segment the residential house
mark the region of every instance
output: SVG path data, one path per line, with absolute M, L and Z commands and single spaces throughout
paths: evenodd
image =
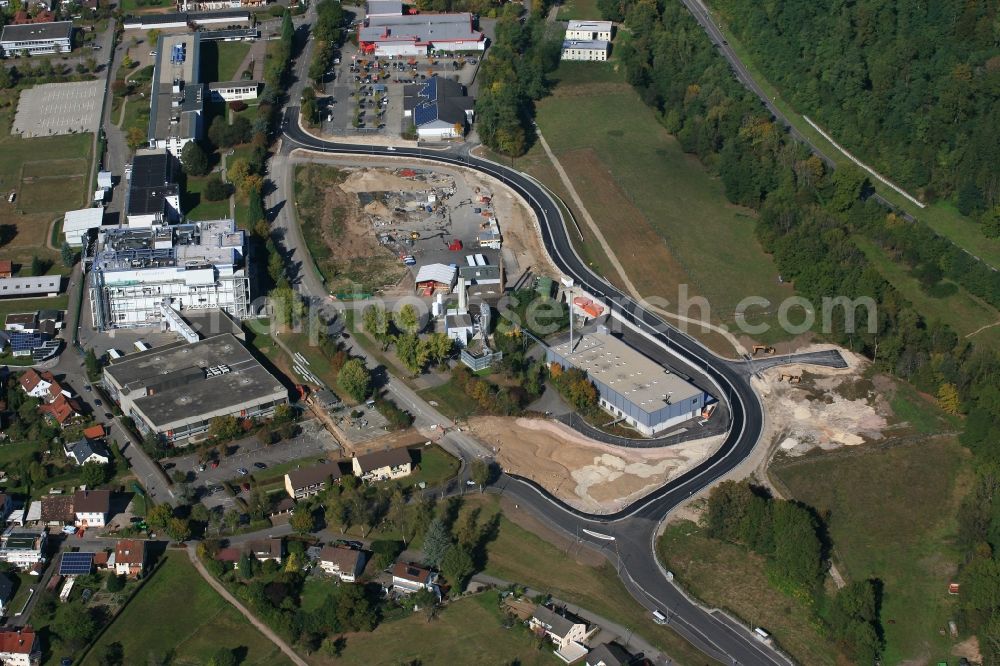
M 408 594 L 424 589 L 437 592 L 437 574 L 432 570 L 410 563 L 397 562 L 391 570 L 393 587 L 395 591 Z
M 71 398 L 67 398 L 63 395 L 59 395 L 53 402 L 39 406 L 39 411 L 50 418 L 63 427 L 82 417 L 82 408 L 76 400 Z
M 272 560 L 281 565 L 284 555 L 284 541 L 279 537 L 273 537 L 265 540 L 253 542 L 249 545 L 250 551 L 255 558 L 261 562 Z
M 106 434 L 105 427 L 101 424 L 97 424 L 83 430 L 83 436 L 90 440 L 101 440 Z
M 63 495 L 51 495 L 41 497 L 41 512 L 39 518 L 40 522 L 44 525 L 61 528 L 66 525 L 74 525 L 76 516 L 74 510 L 73 496 Z
M 353 458 L 352 465 L 355 475 L 366 481 L 372 481 L 403 478 L 412 472 L 412 461 L 409 451 L 403 447 L 370 453 Z
M 8 605 L 14 596 L 14 582 L 6 573 L 0 573 L 0 616 L 6 616 L 10 615 Z
M 50 388 L 58 383 L 51 372 L 45 371 L 39 372 L 33 369 L 29 369 L 19 376 L 19 384 L 26 394 L 32 397 L 44 399 L 51 395 Z
M 81 466 L 92 461 L 99 464 L 108 464 L 111 458 L 110 454 L 101 442 L 82 439 L 76 442 L 68 442 L 64 445 L 64 449 L 66 456 L 72 459 L 76 465 Z
M 47 533 L 43 530 L 27 530 L 9 529 L 0 538 L 0 561 L 7 562 L 23 570 L 34 572 L 37 565 L 42 564 L 46 561 L 46 553 Z M 4 663 L 2 656 L 0 656 L 0 663 Z
M 588 651 L 582 644 L 589 634 L 587 622 L 563 609 L 559 611 L 543 606 L 538 606 L 529 621 L 529 628 L 538 634 L 548 637 L 555 647 L 555 654 L 561 659 L 569 663 L 585 655 Z
M 13 501 L 11 496 L 5 493 L 0 493 L 0 521 L 5 521 L 11 513 L 13 509 Z
M 117 542 L 113 557 L 113 565 L 116 575 L 123 575 L 129 577 L 140 577 L 144 572 L 146 557 L 145 541 L 128 539 L 124 539 Z
M 311 467 L 291 471 L 285 474 L 285 488 L 291 498 L 300 499 L 318 494 L 327 488 L 329 483 L 338 482 L 341 476 L 340 465 L 335 462 L 330 462 Z
M 7 666 L 37 666 L 41 663 L 42 651 L 38 636 L 30 626 L 26 626 L 18 628 L 5 628 L 0 631 L 0 664 Z
M 231 564 L 236 569 L 238 569 L 238 563 L 243 553 L 238 548 L 230 547 L 219 549 L 215 556 L 215 560 L 224 563 Z
M 616 643 L 603 643 L 596 647 L 587 654 L 585 662 L 586 666 L 627 666 L 633 662 L 635 658 L 621 646 Z
M 111 492 L 107 490 L 82 490 L 75 493 L 73 503 L 77 525 L 82 527 L 101 528 L 105 526 L 110 510 Z
M 319 562 L 320 567 L 325 573 L 339 577 L 342 582 L 354 582 L 364 569 L 365 559 L 364 552 L 345 547 L 327 546 L 320 551 Z
M 38 323 L 38 319 L 36 311 L 29 313 L 15 313 L 7 314 L 4 321 L 4 330 L 12 332 L 32 333 L 37 331 Z

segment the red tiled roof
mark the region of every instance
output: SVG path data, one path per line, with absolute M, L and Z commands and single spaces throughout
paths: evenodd
M 12 273 L 12 268 L 13 268 L 11 260 L 0 260 L 0 274 L 7 274 Z
M 330 562 L 337 565 L 340 571 L 347 572 L 353 572 L 357 566 L 358 561 L 361 556 L 361 552 L 349 548 L 330 546 L 326 546 L 321 551 L 320 556 L 320 560 L 324 562 Z
M 83 430 L 83 435 L 88 439 L 99 439 L 104 437 L 105 433 L 104 427 L 102 424 L 98 424 L 87 428 Z
M 52 416 L 60 425 L 64 424 L 67 420 L 80 415 L 80 408 L 77 402 L 73 399 L 67 399 L 64 395 L 60 394 L 53 402 L 40 406 L 39 410 Z
M 242 556 L 242 552 L 236 548 L 221 548 L 216 554 L 215 558 L 217 561 L 228 562 L 238 562 Z
M 108 513 L 110 509 L 111 492 L 108 490 L 84 490 L 75 492 L 73 503 L 76 513 Z
M 30 626 L 26 626 L 20 629 L 5 629 L 0 632 L 0 652 L 15 654 L 30 654 L 36 642 L 36 634 Z
M 141 565 L 144 560 L 145 541 L 124 539 L 117 542 L 115 554 L 115 560 L 116 564 L 128 564 Z

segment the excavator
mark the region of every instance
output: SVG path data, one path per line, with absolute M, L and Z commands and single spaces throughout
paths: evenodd
M 767 355 L 775 354 L 775 349 L 773 346 L 757 345 L 753 345 L 753 354 L 756 355 L 760 353 L 763 353 Z

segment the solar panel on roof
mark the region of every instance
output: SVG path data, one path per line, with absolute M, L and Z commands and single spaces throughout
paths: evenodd
M 418 127 L 435 120 L 438 118 L 438 111 L 436 103 L 424 103 L 414 108 L 414 124 Z
M 63 554 L 60 564 L 59 574 L 64 576 L 69 575 L 86 575 L 92 572 L 94 553 L 90 552 L 68 552 Z

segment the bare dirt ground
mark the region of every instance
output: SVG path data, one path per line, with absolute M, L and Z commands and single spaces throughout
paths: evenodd
M 767 414 L 767 425 L 762 437 L 763 442 L 777 442 L 780 450 L 791 456 L 797 456 L 817 447 L 827 450 L 881 440 L 892 416 L 891 408 L 873 381 L 861 376 L 868 362 L 842 348 L 841 353 L 849 364 L 848 368 L 840 369 L 806 365 L 792 365 L 769 369 L 763 372 L 763 380 L 754 379 L 753 383 L 763 400 Z M 806 350 L 830 348 L 830 345 L 817 345 Z M 788 377 L 801 377 L 798 383 L 788 382 Z
M 695 465 L 709 455 L 722 441 L 722 437 L 713 437 L 658 449 L 626 449 L 607 445 L 591 440 L 562 424 L 540 419 L 489 417 L 477 417 L 470 420 L 470 428 L 483 441 L 498 448 L 496 459 L 505 470 L 533 480 L 572 506 L 595 513 L 609 513 L 620 509 Z

